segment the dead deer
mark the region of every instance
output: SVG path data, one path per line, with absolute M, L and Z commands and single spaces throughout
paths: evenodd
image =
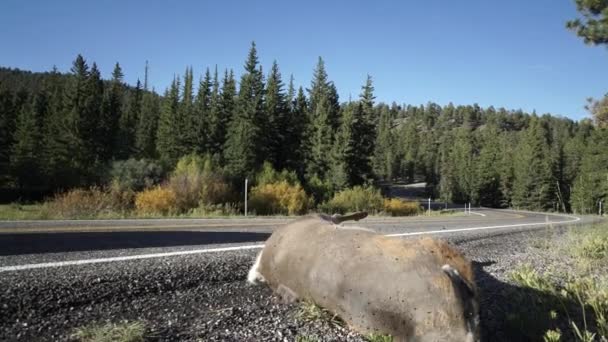
M 357 213 L 346 216 L 315 215 L 301 218 L 275 230 L 258 256 L 248 275 L 248 282 L 255 284 L 266 283 L 284 301 L 308 300 L 338 315 L 353 329 L 362 333 L 380 333 L 392 335 L 395 341 L 464 341 L 471 342 L 479 340 L 478 302 L 471 264 L 463 255 L 444 241 L 428 237 L 419 239 L 403 239 L 381 235 L 369 230 L 335 226 L 347 220 L 364 218 L 367 214 Z

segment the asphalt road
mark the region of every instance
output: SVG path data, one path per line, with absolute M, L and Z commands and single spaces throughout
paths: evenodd
M 132 220 L 68 220 L 46 221 L 0 221 L 0 272 L 8 270 L 13 266 L 92 259 L 150 255 L 188 251 L 202 251 L 212 248 L 247 246 L 264 242 L 275 228 L 290 220 L 286 218 L 245 218 L 219 219 L 154 219 Z M 592 218 L 581 218 L 567 215 L 545 214 L 504 210 L 477 209 L 466 215 L 394 218 L 390 217 L 370 217 L 358 222 L 348 222 L 344 225 L 361 225 L 389 235 L 445 234 L 466 236 L 468 231 L 504 231 L 539 228 L 549 224 L 558 225 L 589 222 Z
M 330 340 L 357 341 L 362 340 L 348 331 L 305 324 L 293 318 L 293 307 L 275 303 L 267 289 L 250 287 L 245 284 L 245 276 L 257 252 L 273 229 L 288 221 L 283 219 L 237 219 L 115 220 L 91 221 L 34 221 L 0 222 L 0 341 L 48 341 L 67 340 L 75 327 L 98 321 L 143 320 L 149 326 L 151 340 L 233 341 L 292 340 L 298 334 L 311 333 L 316 336 L 322 333 Z M 384 234 L 407 237 L 423 234 L 441 235 L 459 246 L 476 261 L 483 262 L 517 251 L 524 234 L 558 227 L 591 223 L 596 218 L 498 210 L 478 209 L 469 215 L 433 217 L 395 218 L 373 217 L 360 221 L 357 225 L 372 228 Z

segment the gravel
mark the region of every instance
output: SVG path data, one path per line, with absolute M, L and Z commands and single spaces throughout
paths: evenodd
M 363 337 L 345 328 L 337 327 L 327 322 L 305 322 L 296 318 L 297 306 L 279 303 L 267 288 L 248 285 L 245 280 L 247 272 L 254 260 L 257 250 L 202 254 L 91 265 L 52 268 L 0 273 L 0 341 L 67 341 L 76 327 L 94 323 L 132 321 L 145 322 L 149 341 L 294 341 L 297 335 L 312 337 L 320 341 L 366 341 Z M 515 287 L 507 281 L 509 271 L 526 260 L 534 260 L 541 269 L 544 258 L 540 254 L 530 258 L 529 240 L 548 234 L 546 228 L 508 232 L 474 233 L 445 236 L 474 261 L 481 306 L 482 333 L 485 341 L 508 341 L 505 322 L 512 305 L 505 294 Z M 560 232 L 567 228 L 555 228 Z

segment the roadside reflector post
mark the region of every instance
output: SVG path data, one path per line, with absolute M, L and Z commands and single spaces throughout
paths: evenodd
M 244 208 L 244 215 L 247 216 L 248 206 L 247 207 L 248 198 L 247 200 L 248 194 L 248 180 L 246 177 L 245 182 L 245 191 Z
M 431 198 L 429 198 L 428 201 L 428 213 L 430 217 L 431 214 Z

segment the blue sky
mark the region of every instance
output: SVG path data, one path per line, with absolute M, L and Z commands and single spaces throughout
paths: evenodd
M 285 80 L 293 73 L 297 85 L 308 86 L 318 55 L 325 59 L 329 77 L 336 83 L 342 100 L 357 96 L 368 72 L 374 77 L 377 101 L 417 104 L 428 102 L 483 105 L 556 114 L 578 119 L 588 116 L 583 107 L 588 96 L 599 97 L 608 91 L 608 48 L 587 46 L 565 27 L 565 21 L 577 15 L 573 0 L 495 1 L 474 0 L 456 1 L 433 0 L 425 1 L 287 1 L 244 1 L 227 0 L 205 1 L 54 1 L 4 0 L 0 3 L 0 65 L 38 71 L 49 70 L 54 64 L 62 71 L 69 70 L 71 62 L 79 52 L 90 62 L 96 61 L 105 77 L 109 76 L 116 60 L 122 65 L 127 83 L 133 83 L 143 76 L 145 60 L 150 60 L 150 82 L 158 90 L 164 90 L 176 72 L 181 74 L 190 65 L 199 76 L 205 67 L 233 68 L 240 74 L 251 41 L 255 40 L 263 66 L 267 71 L 275 58 L 278 62 Z

